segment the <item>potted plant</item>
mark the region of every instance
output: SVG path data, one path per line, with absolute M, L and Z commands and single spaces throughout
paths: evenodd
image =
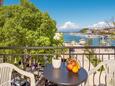
M 57 68 L 55 69 L 60 68 L 61 64 L 61 57 L 58 57 L 57 59 L 56 55 L 52 58 L 52 62 L 53 68 Z
M 61 64 L 61 49 L 55 49 L 55 54 L 52 59 L 52 64 L 54 68 L 60 68 Z M 55 33 L 54 39 L 56 43 L 56 46 L 59 47 L 59 42 L 62 36 L 62 34 L 60 33 Z

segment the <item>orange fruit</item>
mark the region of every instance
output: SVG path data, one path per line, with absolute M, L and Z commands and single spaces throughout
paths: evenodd
M 71 64 L 73 66 L 77 65 L 76 64 L 76 61 L 72 61 Z
M 73 62 L 74 61 L 76 60 L 73 58 L 68 58 L 67 61 L 68 64 Z
M 77 73 L 78 71 L 78 66 L 76 64 L 72 69 L 73 74 L 74 73 Z
M 68 70 L 72 70 L 73 66 L 70 64 L 68 64 L 67 67 Z

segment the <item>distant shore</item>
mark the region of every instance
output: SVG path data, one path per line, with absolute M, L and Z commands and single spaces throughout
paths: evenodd
M 78 46 L 81 39 L 85 41 L 87 44 L 89 40 L 91 46 L 102 46 L 100 45 L 109 46 L 115 46 L 115 40 L 113 38 L 115 38 L 115 35 L 114 37 L 113 35 L 111 39 L 111 36 L 108 35 L 105 36 L 101 35 L 97 35 L 89 34 L 91 35 L 86 34 L 76 33 L 63 33 L 64 43 L 68 43 L 69 44 L 70 42 L 70 45 L 72 41 L 75 41 Z M 80 45 L 82 45 L 81 43 Z

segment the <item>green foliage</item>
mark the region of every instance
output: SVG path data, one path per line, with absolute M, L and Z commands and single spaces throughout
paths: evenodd
M 50 17 L 47 12 L 45 13 L 43 13 L 32 4 L 33 3 L 28 2 L 28 0 L 21 0 L 21 4 L 19 5 L 5 6 L 1 6 L 0 9 L 0 46 L 19 46 L 17 47 L 24 46 L 54 46 L 55 44 L 55 40 L 53 38 L 57 30 L 56 26 L 56 22 L 52 19 Z M 42 50 L 42 54 L 44 52 L 48 52 L 50 53 L 52 51 L 48 51 Z M 58 42 L 62 44 L 63 40 L 63 39 Z M 34 52 L 41 53 L 39 49 L 38 51 L 36 51 Z M 30 51 L 27 53 L 32 53 L 35 51 Z M 24 53 L 24 51 L 21 52 Z M 7 52 L 9 52 L 8 50 Z M 13 50 L 12 52 L 14 52 Z M 16 50 L 15 52 L 17 52 Z
M 0 10 L 0 41 L 1 41 L 0 46 L 51 46 L 56 43 L 52 43 L 54 39 L 53 38 L 54 35 L 57 30 L 56 25 L 56 23 L 52 20 L 48 14 L 49 13 L 43 13 L 41 12 L 28 2 L 26 1 L 28 0 L 21 0 L 21 2 L 24 2 L 20 5 L 17 5 L 1 7 Z M 33 10 L 34 9 L 36 10 Z
M 83 28 L 83 29 L 79 31 L 82 33 L 88 33 L 86 32 L 90 29 L 88 28 Z
M 87 41 L 86 45 L 89 46 L 93 44 L 93 39 L 92 38 L 88 38 Z

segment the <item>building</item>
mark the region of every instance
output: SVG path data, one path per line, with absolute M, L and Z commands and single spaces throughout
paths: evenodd
M 0 0 L 0 7 L 3 3 L 3 0 Z

